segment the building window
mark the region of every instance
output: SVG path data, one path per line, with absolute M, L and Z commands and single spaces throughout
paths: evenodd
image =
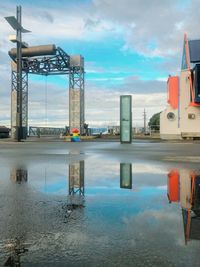
M 167 119 L 171 121 L 175 119 L 175 114 L 173 112 L 169 112 L 167 115 Z
M 195 114 L 191 113 L 188 114 L 188 119 L 195 119 Z

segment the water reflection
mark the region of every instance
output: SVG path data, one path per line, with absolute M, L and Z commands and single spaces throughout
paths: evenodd
M 10 176 L 12 181 L 18 183 L 20 183 L 27 182 L 28 178 L 28 172 L 26 168 L 22 167 L 15 167 L 11 170 L 11 174 Z
M 127 189 L 132 189 L 132 164 L 128 163 L 120 163 L 120 188 Z
M 67 214 L 66 218 L 69 218 L 74 210 L 83 208 L 84 206 L 84 161 L 78 161 L 80 162 L 76 162 L 69 164 L 69 189 L 68 194 L 67 203 L 66 207 L 64 206 L 64 210 L 66 208 L 66 210 Z
M 28 249 L 24 247 L 23 243 L 22 245 L 22 240 L 18 238 L 14 239 L 16 240 L 9 240 L 7 241 L 6 250 L 7 250 L 9 255 L 5 263 L 4 262 L 4 266 L 14 267 L 18 266 L 19 267 L 21 266 L 21 257 L 24 253 L 28 252 Z
M 16 234 L 17 237 L 13 239 L 8 239 L 5 241 L 6 245 L 5 244 L 5 249 L 7 256 L 7 258 L 5 262 L 4 261 L 4 266 L 8 266 L 12 267 L 17 266 L 21 266 L 21 256 L 28 251 L 24 244 L 25 233 L 23 233 L 23 236 L 19 236 L 20 234 L 18 231 Z M 20 184 L 27 182 L 28 178 L 28 172 L 26 168 L 21 166 L 20 166 L 12 168 L 10 173 L 10 177 L 11 181 Z M 20 213 L 23 213 L 24 209 L 24 205 L 23 201 L 19 201 L 19 200 L 14 193 L 12 197 L 14 201 L 14 203 L 12 203 L 12 207 L 14 207 L 18 206 L 18 212 L 14 209 L 13 213 L 15 213 L 15 220 L 14 224 L 16 225 L 16 229 L 17 229 L 19 225 L 20 228 L 20 224 L 23 224 L 23 216 L 20 216 Z
M 0 196 L 2 201 L 6 200 L 0 208 L 2 214 L 6 214 L 0 220 L 0 233 L 3 241 L 0 240 L 0 251 L 2 247 L 2 257 L 0 252 L 0 265 L 11 266 L 29 265 L 44 262 L 43 266 L 48 266 L 56 260 L 57 266 L 72 266 L 80 266 L 83 259 L 83 266 L 94 266 L 98 261 L 107 266 L 116 266 L 120 262 L 121 266 L 132 266 L 133 262 L 137 266 L 168 266 L 174 266 L 186 261 L 182 222 L 182 218 L 179 214 L 180 209 L 178 205 L 169 206 L 166 197 L 167 188 L 166 181 L 166 176 L 168 172 L 168 166 L 164 168 L 153 164 L 133 163 L 123 163 L 96 158 L 83 161 L 77 161 L 72 157 L 69 164 L 64 161 L 46 161 L 39 163 L 34 161 L 22 164 L 17 167 L 7 170 L 5 177 L 10 177 L 2 188 Z M 183 210 L 183 220 L 185 227 L 186 242 L 190 239 L 198 239 L 199 219 L 199 174 L 185 170 L 172 170 L 168 176 L 168 196 L 170 202 L 180 202 Z M 196 261 L 198 257 L 199 243 L 191 242 L 187 248 L 188 253 L 192 254 Z M 199 266 L 188 261 L 188 266 Z M 170 250 L 166 257 L 166 249 Z M 174 255 L 180 255 L 179 259 Z M 143 258 L 144 264 L 140 264 Z
M 80 161 L 78 162 L 77 162 L 69 164 L 69 195 L 80 195 L 84 196 L 84 161 Z
M 185 243 L 192 239 L 196 240 L 200 240 L 200 173 L 194 172 L 187 170 L 181 169 L 183 170 L 172 170 L 168 175 L 168 197 L 170 202 L 180 202 L 182 209 L 183 223 L 184 227 Z

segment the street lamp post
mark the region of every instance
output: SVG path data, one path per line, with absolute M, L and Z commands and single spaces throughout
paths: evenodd
M 23 138 L 23 134 L 22 115 L 22 93 L 23 95 L 22 88 L 22 46 L 25 47 L 27 46 L 22 42 L 22 33 L 30 32 L 30 31 L 23 28 L 21 24 L 21 6 L 17 6 L 16 11 L 16 18 L 13 16 L 5 17 L 5 18 L 10 25 L 15 31 L 16 29 L 16 38 L 12 39 L 13 42 L 16 42 L 17 50 L 17 56 L 16 60 L 17 66 L 17 127 L 17 139 L 19 143 Z

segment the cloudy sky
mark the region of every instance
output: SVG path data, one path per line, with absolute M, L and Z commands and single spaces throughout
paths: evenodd
M 22 39 L 32 45 L 38 45 L 54 43 L 62 48 L 69 54 L 82 54 L 85 59 L 86 80 L 85 93 L 85 113 L 86 121 L 90 126 L 111 125 L 119 124 L 119 96 L 125 94 L 131 94 L 133 99 L 133 126 L 143 126 L 143 112 L 145 107 L 148 119 L 155 113 L 163 110 L 166 104 L 166 80 L 169 74 L 174 75 L 179 74 L 180 68 L 184 31 L 190 39 L 200 37 L 199 19 L 200 15 L 200 4 L 198 0 L 125 0 L 121 1 L 109 0 L 33 0 L 6 0 L 0 2 L 0 125 L 10 125 L 10 62 L 7 52 L 13 45 L 8 40 L 8 35 L 14 33 L 3 17 L 15 15 L 17 5 L 22 5 L 22 24 L 32 32 L 24 35 Z M 44 77 L 29 75 L 29 125 L 63 126 L 68 125 L 68 76 Z

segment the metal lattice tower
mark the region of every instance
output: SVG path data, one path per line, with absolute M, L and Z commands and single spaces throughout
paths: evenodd
M 71 133 L 73 128 L 78 128 L 81 135 L 84 133 L 84 124 L 85 120 L 84 107 L 84 62 L 82 57 L 78 56 L 74 56 L 70 58 L 70 67 L 71 65 L 69 76 L 69 125 L 70 133 Z
M 46 75 L 44 76 L 53 75 L 69 75 L 69 129 L 71 134 L 73 128 L 78 128 L 82 135 L 84 132 L 85 113 L 84 102 L 84 58 L 80 55 L 70 56 L 61 49 L 61 48 L 54 45 L 44 45 L 46 46 L 41 46 L 22 48 L 22 107 L 20 112 L 19 103 L 19 94 L 17 90 L 16 53 L 16 49 L 10 49 L 9 54 L 12 60 L 12 74 L 11 78 L 12 80 L 11 97 L 12 101 L 11 110 L 11 131 L 13 139 L 17 139 L 17 131 L 19 123 L 19 117 L 21 113 L 22 119 L 23 139 L 26 139 L 27 135 L 28 117 L 28 74 Z
M 17 139 L 18 133 L 17 134 L 18 129 L 20 113 L 21 111 L 22 125 L 22 131 L 21 135 L 22 139 L 25 139 L 27 135 L 28 119 L 28 73 L 26 72 L 22 72 L 22 107 L 20 111 L 20 98 L 19 100 L 20 95 L 18 89 L 19 91 L 17 84 L 17 74 L 14 62 L 12 65 L 11 77 L 12 81 L 11 86 L 11 135 L 12 137 Z

